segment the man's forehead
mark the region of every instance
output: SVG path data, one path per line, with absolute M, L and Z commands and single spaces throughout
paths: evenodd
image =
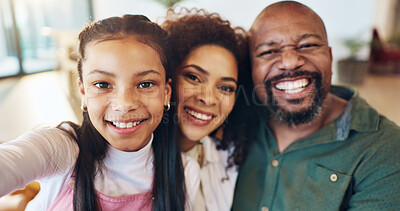
M 326 34 L 325 27 L 322 21 L 319 16 L 309 9 L 304 10 L 303 8 L 299 9 L 287 8 L 275 8 L 277 9 L 266 10 L 261 13 L 257 18 L 253 24 L 249 32 L 250 40 L 252 42 L 259 39 L 263 39 L 267 36 L 278 36 L 288 35 L 296 39 L 301 37 L 305 34 L 313 34 L 319 37 L 324 40 L 327 40 Z M 276 32 L 275 29 L 279 29 Z M 277 33 L 275 35 L 272 33 Z

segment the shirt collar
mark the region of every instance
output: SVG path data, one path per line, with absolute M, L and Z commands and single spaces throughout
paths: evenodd
M 331 93 L 348 101 L 347 105 L 344 110 L 340 117 L 336 121 L 336 141 L 343 141 L 347 139 L 349 135 L 351 130 L 354 130 L 360 132 L 374 131 L 378 130 L 379 119 L 379 115 L 376 110 L 369 106 L 364 99 L 360 98 L 360 97 L 357 91 L 351 88 L 338 86 L 331 86 Z
M 207 136 L 199 140 L 202 142 L 204 151 L 204 161 L 203 165 L 207 163 L 213 163 L 220 162 L 220 158 L 218 155 L 218 150 L 216 144 L 211 136 Z

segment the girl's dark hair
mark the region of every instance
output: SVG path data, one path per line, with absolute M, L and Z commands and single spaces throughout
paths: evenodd
M 245 156 L 246 128 L 246 114 L 249 107 L 252 85 L 247 43 L 246 31 L 239 27 L 233 28 L 228 20 L 223 20 L 217 13 L 208 13 L 204 10 L 192 9 L 189 10 L 184 8 L 179 11 L 169 10 L 167 15 L 167 19 L 163 25 L 169 35 L 169 42 L 173 47 L 170 54 L 174 56 L 170 59 L 171 69 L 175 72 L 191 51 L 198 47 L 205 45 L 218 45 L 230 51 L 235 57 L 238 64 L 238 89 L 236 93 L 236 100 L 233 110 L 225 121 L 223 126 L 223 137 L 217 149 L 227 149 L 234 145 L 235 148 L 228 158 L 228 167 L 241 164 Z
M 174 130 L 173 121 L 169 121 L 169 116 L 166 111 L 161 122 L 154 132 L 154 138 L 152 144 L 154 155 L 154 174 L 152 194 L 149 196 L 148 203 L 152 203 L 153 210 L 184 210 L 185 206 L 185 198 L 186 194 L 181 156 L 177 145 L 172 136 Z M 85 49 L 88 43 L 127 38 L 128 37 L 133 37 L 140 42 L 142 42 L 156 50 L 167 73 L 166 81 L 171 77 L 166 57 L 169 48 L 167 37 L 167 32 L 144 16 L 140 15 L 125 15 L 122 17 L 113 17 L 91 23 L 86 26 L 79 35 L 79 39 L 80 43 L 79 47 L 78 70 L 79 78 L 82 83 L 82 63 L 86 60 Z M 94 127 L 87 112 L 83 112 L 83 122 L 81 126 L 72 123 L 68 123 L 75 129 L 76 136 L 75 139 L 80 149 L 75 168 L 75 175 L 76 179 L 73 205 L 75 210 L 82 211 L 101 210 L 97 195 L 94 186 L 94 178 L 103 166 L 103 159 L 105 158 L 108 147 L 108 143 Z

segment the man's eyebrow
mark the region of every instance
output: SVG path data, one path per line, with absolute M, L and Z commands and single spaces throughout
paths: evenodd
M 264 42 L 257 45 L 255 49 L 256 52 L 259 48 L 260 48 L 264 46 L 276 46 L 278 43 L 274 41 L 267 41 L 269 42 Z
M 181 68 L 183 69 L 189 67 L 191 67 L 206 75 L 209 75 L 209 72 L 205 70 L 199 66 L 194 64 L 190 64 L 192 65 L 186 65 Z
M 300 36 L 299 40 L 301 40 L 312 37 L 317 38 L 322 40 L 322 37 L 320 35 L 316 34 L 302 34 L 304 35 Z
M 298 39 L 298 41 L 312 37 L 322 40 L 322 37 L 321 36 L 317 34 L 308 33 L 306 34 L 301 35 Z M 264 46 L 275 46 L 279 43 L 278 42 L 272 41 L 269 41 L 261 43 L 256 46 L 255 51 L 256 51 L 260 48 Z
M 140 72 L 136 74 L 135 73 L 135 77 L 140 77 L 150 74 L 154 74 L 161 75 L 161 73 L 155 70 L 147 70 L 145 71 Z
M 116 77 L 114 73 L 109 72 L 102 70 L 95 69 L 91 71 L 87 74 L 89 75 L 94 74 L 99 74 L 106 75 L 112 77 L 116 78 L 114 77 Z

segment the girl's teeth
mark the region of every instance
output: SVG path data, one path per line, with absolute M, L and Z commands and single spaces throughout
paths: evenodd
M 140 121 L 136 121 L 138 122 L 127 122 L 129 123 L 112 122 L 112 123 L 115 127 L 124 129 L 126 128 L 130 128 L 134 127 L 140 123 Z
M 202 120 L 208 120 L 212 119 L 212 116 L 204 114 L 198 113 L 192 110 L 186 109 L 185 109 L 187 112 L 188 113 L 194 117 Z

